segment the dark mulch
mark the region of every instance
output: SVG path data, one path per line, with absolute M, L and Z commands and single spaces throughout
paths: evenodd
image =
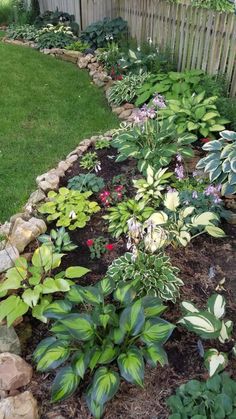
M 170 364 L 162 369 L 159 365 L 156 369 L 147 368 L 145 378 L 145 388 L 139 388 L 123 382 L 117 396 L 106 406 L 105 419 L 166 419 L 169 415 L 164 401 L 180 384 L 193 378 L 200 379 L 206 378 L 206 371 L 198 351 L 197 338 L 184 330 L 177 328 L 166 346 Z M 228 237 L 224 239 L 214 239 L 206 235 L 198 237 L 185 248 L 168 249 L 168 253 L 174 266 L 180 268 L 180 275 L 186 285 L 181 288 L 181 300 L 189 300 L 200 306 L 204 306 L 207 299 L 215 289 L 220 280 L 226 278 L 223 292 L 227 298 L 228 316 L 236 325 L 236 308 L 235 304 L 236 278 L 235 274 L 236 270 L 235 247 L 236 243 L 235 230 L 232 226 L 223 225 Z M 125 252 L 125 242 L 122 238 L 116 241 L 110 237 L 110 241 L 116 245 L 113 252 L 105 254 L 99 261 L 90 261 L 86 240 L 102 234 L 109 239 L 107 228 L 102 216 L 106 210 L 102 210 L 92 218 L 86 228 L 71 233 L 71 238 L 79 247 L 64 258 L 61 269 L 74 265 L 86 266 L 91 269 L 90 273 L 80 280 L 80 284 L 93 284 L 103 277 L 111 261 Z M 50 404 L 50 389 L 54 374 L 42 374 L 34 372 L 33 380 L 28 387 L 37 399 L 41 408 L 42 419 L 56 418 L 60 414 L 66 418 L 83 419 L 91 418 L 84 400 L 83 393 L 89 381 L 89 376 L 80 387 L 75 395 L 68 400 L 55 405 Z M 39 341 L 49 333 L 45 325 L 27 318 L 18 328 L 19 333 L 25 338 L 24 357 L 28 362 L 32 362 L 32 353 Z M 127 177 L 127 189 L 131 192 L 131 175 L 134 167 L 132 163 L 114 164 L 114 158 L 105 157 L 115 155 L 114 149 L 98 152 L 103 167 L 100 174 L 108 184 L 114 175 L 125 173 Z M 170 304 L 165 316 L 169 321 L 176 322 L 181 316 L 179 305 Z M 60 186 L 66 186 L 68 178 L 82 172 L 78 161 L 66 175 Z M 236 378 L 236 361 L 232 359 L 227 370 Z M 222 351 L 230 349 L 228 345 L 219 345 L 214 342 L 212 347 L 219 347 Z M 204 343 L 206 348 L 212 346 L 210 341 Z M 26 335 L 30 336 L 30 328 L 32 328 L 32 336 L 27 340 Z

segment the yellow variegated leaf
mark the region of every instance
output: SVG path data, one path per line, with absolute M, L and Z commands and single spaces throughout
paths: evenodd
M 179 193 L 177 192 L 168 192 L 165 197 L 164 202 L 165 207 L 171 211 L 176 211 L 176 210 L 180 204 Z

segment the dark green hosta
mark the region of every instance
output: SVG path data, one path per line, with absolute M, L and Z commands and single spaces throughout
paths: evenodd
M 113 261 L 112 265 L 108 269 L 106 276 L 115 281 L 118 285 L 126 282 L 130 283 L 131 280 L 135 280 L 135 288 L 138 296 L 151 295 L 158 296 L 164 300 L 170 300 L 174 302 L 179 295 L 179 287 L 184 285 L 181 279 L 177 275 L 179 270 L 171 265 L 168 257 L 163 255 L 150 255 L 139 251 L 137 257 L 133 262 L 132 255 L 133 254 L 128 252 L 119 258 Z
M 115 287 L 114 282 L 106 277 L 95 286 L 82 287 L 78 285 L 73 286 L 67 295 L 67 300 L 56 301 L 47 308 L 44 314 L 47 318 L 54 320 L 51 330 L 52 336 L 41 341 L 34 353 L 34 359 L 37 364 L 37 369 L 42 372 L 59 369 L 52 385 L 52 401 L 56 402 L 67 398 L 73 394 L 87 372 L 93 375 L 92 381 L 87 390 L 86 395 L 87 404 L 94 417 L 98 418 L 102 416 L 106 402 L 110 400 L 118 390 L 121 378 L 133 384 L 143 386 L 144 377 L 145 361 L 155 368 L 158 361 L 161 365 L 167 364 L 167 355 L 162 345 L 167 341 L 172 332 L 174 326 L 159 317 L 166 308 L 157 297 L 146 297 L 135 300 L 136 292 L 131 283 L 117 289 L 113 294 L 116 304 L 106 303 L 105 298 L 111 295 Z M 87 310 L 83 312 L 79 312 L 76 306 L 83 303 Z
M 225 130 L 225 131 L 220 132 L 220 139 L 218 140 L 211 141 L 203 146 L 203 150 L 210 152 L 206 157 L 202 158 L 197 165 L 197 169 L 204 169 L 205 172 L 209 174 L 210 181 L 218 184 L 222 184 L 221 194 L 223 195 L 232 194 L 236 193 L 236 132 L 230 131 Z
M 201 382 L 197 380 L 191 380 L 184 384 L 183 384 L 177 389 L 175 394 L 168 398 L 167 404 L 171 411 L 170 419 L 207 419 L 205 418 L 214 419 L 222 419 L 226 418 L 231 419 L 236 419 L 236 381 L 231 379 L 226 372 L 211 378 L 206 381 Z
M 117 148 L 119 154 L 116 160 L 117 162 L 121 162 L 129 158 L 135 158 L 138 163 L 138 168 L 140 172 L 145 173 L 149 164 L 156 171 L 164 167 L 169 165 L 172 159 L 177 153 L 181 154 L 184 158 L 192 157 L 194 154 L 191 145 L 197 138 L 191 133 L 178 133 L 178 126 L 176 125 L 175 116 L 164 120 L 148 120 L 142 126 L 136 125 L 118 133 L 112 141 L 112 145 Z
M 103 178 L 96 175 L 92 173 L 88 173 L 84 174 L 81 174 L 70 179 L 69 178 L 68 184 L 68 188 L 73 190 L 77 190 L 81 192 L 91 191 L 96 193 L 97 192 L 98 192 L 105 187 L 105 184 Z

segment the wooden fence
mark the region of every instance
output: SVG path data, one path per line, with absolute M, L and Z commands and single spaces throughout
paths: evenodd
M 177 60 L 179 70 L 200 68 L 210 74 L 225 74 L 230 83 L 230 96 L 236 96 L 236 16 L 232 14 L 220 13 L 191 6 L 186 0 L 183 4 L 176 4 L 163 0 L 40 0 L 41 10 L 53 10 L 57 7 L 61 10 L 74 14 L 83 29 L 89 24 L 104 17 L 115 17 L 119 16 L 128 21 L 131 36 L 135 38 L 140 42 L 150 37 L 154 43 L 161 47 L 170 47 Z

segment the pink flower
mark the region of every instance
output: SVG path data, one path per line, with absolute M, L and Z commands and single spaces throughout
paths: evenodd
M 112 251 L 114 249 L 114 245 L 112 244 L 109 244 L 105 245 L 105 248 L 110 251 Z
M 208 143 L 210 140 L 210 138 L 203 138 L 199 140 L 203 143 Z
M 89 238 L 86 242 L 87 246 L 90 247 L 94 244 L 94 240 L 90 239 Z

